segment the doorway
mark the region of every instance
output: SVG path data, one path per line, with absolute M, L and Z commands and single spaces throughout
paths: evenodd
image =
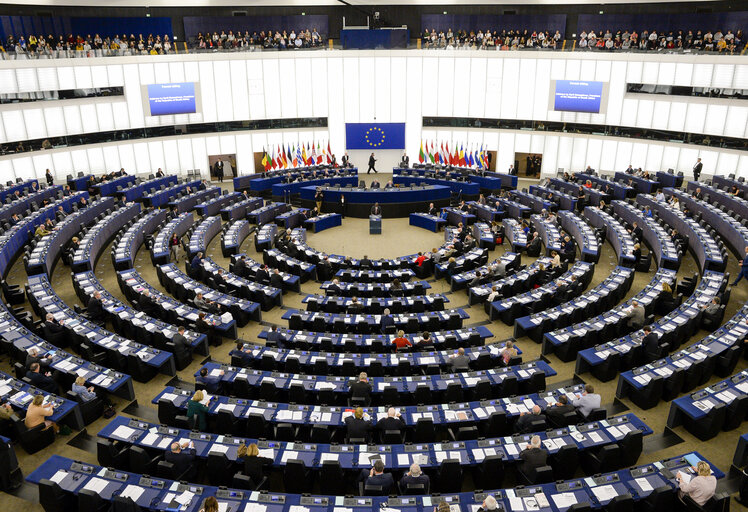
M 540 175 L 542 164 L 542 154 L 534 153 L 523 153 L 519 152 L 515 153 L 514 164 L 519 176 L 534 177 L 539 177 Z
M 236 154 L 222 154 L 220 155 L 209 155 L 209 163 L 210 177 L 211 181 L 215 181 L 232 180 L 236 175 Z

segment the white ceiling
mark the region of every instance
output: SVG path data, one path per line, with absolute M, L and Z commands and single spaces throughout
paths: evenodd
M 296 6 L 300 7 L 323 6 L 340 6 L 344 4 L 337 0 L 262 0 L 241 2 L 241 0 L 112 0 L 103 5 L 100 0 L 3 0 L 2 4 L 19 5 L 79 6 L 110 7 L 233 7 L 237 9 L 251 7 Z M 633 0 L 511 0 L 507 1 L 497 0 L 468 0 L 463 4 L 474 5 L 542 5 L 587 4 L 597 5 L 612 4 L 628 4 Z M 459 2 L 454 0 L 387 0 L 345 0 L 348 4 L 364 6 L 371 5 L 437 5 L 447 8 Z M 674 3 L 676 0 L 647 0 L 646 3 Z M 692 2 L 705 0 L 677 0 L 679 2 Z

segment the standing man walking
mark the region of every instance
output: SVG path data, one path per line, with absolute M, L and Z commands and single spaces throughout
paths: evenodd
M 375 168 L 375 164 L 376 160 L 374 157 L 374 153 L 371 153 L 368 164 L 368 168 L 367 173 L 368 175 L 372 170 L 376 173 L 378 173 L 378 172 Z
M 694 180 L 698 182 L 702 169 L 703 165 L 701 161 L 701 158 L 697 158 L 697 163 L 694 165 L 693 170 Z

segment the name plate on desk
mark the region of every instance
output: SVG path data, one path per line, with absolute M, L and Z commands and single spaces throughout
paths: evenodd
M 223 499 L 244 500 L 244 492 L 236 490 L 222 489 L 219 488 L 216 492 L 216 499 Z
M 286 496 L 284 495 L 273 494 L 261 493 L 258 497 L 258 502 L 265 503 L 275 503 L 284 504 L 286 500 Z
M 344 507 L 371 507 L 373 502 L 372 498 L 364 497 L 358 497 L 354 498 L 344 498 Z
M 111 470 L 107 469 L 104 474 L 103 476 L 108 479 L 112 480 L 125 481 L 128 479 L 128 475 L 125 473 Z
M 88 474 L 92 474 L 94 468 L 90 465 L 85 464 L 78 462 L 73 462 L 70 467 L 71 471 Z
M 300 499 L 300 505 L 305 506 L 303 505 L 312 506 L 329 506 L 329 497 L 322 497 L 316 496 L 318 497 L 308 496 L 302 496 Z
M 156 489 L 163 489 L 165 485 L 165 481 L 153 479 L 148 477 L 141 477 L 139 481 L 139 485 L 144 487 L 148 487 Z

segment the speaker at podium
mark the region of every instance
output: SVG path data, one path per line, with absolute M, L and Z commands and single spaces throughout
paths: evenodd
M 369 230 L 370 234 L 382 234 L 382 219 L 381 215 L 370 215 L 369 218 L 370 223 L 369 224 Z

